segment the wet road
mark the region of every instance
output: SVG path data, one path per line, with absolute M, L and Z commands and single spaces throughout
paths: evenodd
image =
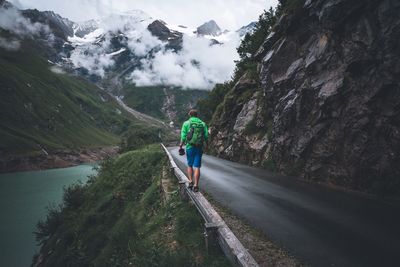
M 246 166 L 210 156 L 204 155 L 201 170 L 200 190 L 204 190 L 223 206 L 227 207 L 235 214 L 245 219 L 255 227 L 261 230 L 270 238 L 296 256 L 312 266 L 400 266 L 400 206 L 366 198 L 362 196 L 337 191 L 316 185 L 312 185 L 263 170 Z M 178 155 L 178 148 L 169 148 L 178 166 L 186 173 L 185 158 Z

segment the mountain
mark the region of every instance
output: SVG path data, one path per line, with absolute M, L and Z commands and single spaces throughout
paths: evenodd
M 0 7 L 5 8 L 5 9 L 12 8 L 13 6 L 11 3 L 5 0 L 0 0 Z
M 248 49 L 239 65 L 238 76 L 232 83 L 213 116 L 210 146 L 214 153 L 225 158 L 275 170 L 311 181 L 369 192 L 400 195 L 400 86 L 400 47 L 398 41 L 400 37 L 400 3 L 395 1 L 349 1 L 317 0 L 313 1 L 294 1 L 275 25 L 264 25 L 264 37 L 255 53 Z M 250 48 L 255 39 L 251 37 L 243 47 Z
M 178 128 L 187 118 L 187 114 L 190 109 L 194 108 L 199 100 L 205 98 L 208 92 L 204 90 L 183 90 L 182 88 L 153 86 L 145 87 L 137 87 L 133 85 L 126 85 L 121 91 L 124 97 L 123 99 L 125 103 L 134 109 L 165 121 L 174 123 Z
M 32 23 L 41 23 L 49 26 L 52 33 L 56 36 L 65 40 L 69 37 L 74 36 L 73 27 L 75 23 L 67 19 L 60 16 L 52 11 L 39 11 L 36 9 L 21 10 L 22 15 L 30 19 Z
M 9 4 L 10 10 L 0 9 L 2 16 L 0 31 L 0 164 L 0 172 L 66 166 L 90 159 L 100 160 L 96 153 L 104 153 L 99 148 L 119 145 L 126 132 L 139 131 L 144 128 L 150 130 L 158 135 L 158 129 L 164 130 L 162 124 L 154 126 L 143 116 L 139 118 L 137 114 L 125 110 L 110 93 L 89 82 L 81 77 L 67 73 L 61 64 L 51 61 L 49 56 L 57 53 L 57 42 L 67 35 L 72 24 L 68 21 L 51 12 L 39 12 L 35 10 L 17 11 Z M 8 20 L 19 20 L 18 24 L 7 23 Z
M 87 20 L 89 21 L 85 21 L 76 23 L 72 26 L 73 30 L 73 35 L 71 36 L 76 36 L 82 38 L 88 34 L 93 32 L 99 28 L 100 26 L 100 21 L 98 20 Z
M 186 117 L 187 110 L 195 106 L 197 101 L 207 95 L 206 91 L 190 90 L 164 82 L 168 76 L 158 84 L 136 85 L 132 77 L 133 72 L 149 67 L 157 57 L 161 56 L 163 60 L 173 56 L 180 62 L 183 58 L 191 71 L 200 72 L 202 62 L 194 58 L 185 59 L 185 53 L 193 54 L 189 49 L 198 45 L 182 49 L 184 37 L 191 42 L 199 42 L 205 50 L 216 44 L 220 46 L 222 42 L 212 40 L 210 36 L 196 36 L 191 29 L 180 26 L 174 27 L 160 20 L 155 20 L 141 10 L 112 14 L 102 19 L 76 23 L 62 17 L 51 11 L 39 11 L 35 9 L 18 10 L 7 1 L 2 1 L 2 20 L 0 26 L 0 39 L 2 78 L 2 94 L 10 94 L 2 98 L 2 131 L 4 143 L 1 143 L 3 155 L 39 153 L 43 150 L 50 151 L 116 144 L 126 128 L 138 122 L 112 99 L 117 96 L 119 101 L 124 101 L 130 107 L 157 117 L 167 122 L 181 123 Z M 217 37 L 228 39 L 227 35 L 222 34 Z M 8 23 L 17 18 L 20 23 Z M 29 88 L 41 88 L 40 91 L 33 91 Z M 84 136 L 73 134 L 85 132 Z M 38 114 L 34 115 L 37 110 L 41 110 Z M 28 131 L 22 130 L 26 126 Z M 47 95 L 49 100 L 44 101 Z M 71 125 L 71 130 L 66 126 Z
M 198 35 L 204 35 L 217 36 L 221 34 L 222 32 L 220 28 L 214 20 L 211 20 L 207 22 L 198 27 L 196 31 Z
M 156 20 L 149 24 L 147 28 L 153 36 L 155 36 L 160 40 L 166 42 L 168 42 L 167 48 L 172 49 L 176 51 L 179 51 L 182 47 L 182 43 L 183 33 L 169 29 L 166 25 L 166 23 L 160 20 Z
M 251 34 L 254 30 L 257 24 L 257 22 L 252 22 L 247 25 L 242 27 L 236 31 L 241 37 L 245 36 L 247 33 Z
M 119 140 L 118 135 L 122 132 L 124 127 L 131 125 L 135 121 L 132 117 L 122 110 L 108 93 L 85 81 L 62 72 L 60 68 L 50 63 L 32 50 L 32 42 L 26 41 L 20 51 L 12 52 L 0 49 L 0 86 L 1 90 L 0 137 L 1 155 L 36 153 L 45 150 L 49 152 L 58 149 L 71 149 L 96 146 L 115 145 Z

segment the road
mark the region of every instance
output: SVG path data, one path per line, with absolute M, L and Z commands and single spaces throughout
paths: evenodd
M 295 256 L 312 266 L 400 266 L 400 206 L 372 199 L 362 196 L 307 183 L 264 170 L 250 167 L 210 156 L 204 155 L 201 171 L 200 191 L 204 190 L 222 205 L 228 208 L 236 215 L 243 218 L 256 228 L 260 229 L 268 237 Z M 186 173 L 185 156 L 178 156 L 178 147 L 168 148 L 179 167 Z
M 131 114 L 137 119 L 146 123 L 149 125 L 159 127 L 166 127 L 166 124 L 162 121 L 153 117 L 135 110 L 126 105 L 121 98 L 114 96 L 113 96 L 117 102 L 123 109 Z

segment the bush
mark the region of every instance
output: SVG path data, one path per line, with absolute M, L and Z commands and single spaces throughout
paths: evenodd
M 161 138 L 162 131 L 160 128 L 152 127 L 146 127 L 136 127 L 135 129 L 131 129 L 123 135 L 122 141 L 120 145 L 120 151 L 123 152 L 139 149 L 149 144 L 161 142 Z
M 47 215 L 45 220 L 40 220 L 37 224 L 36 228 L 38 229 L 35 233 L 34 231 L 36 241 L 40 244 L 42 244 L 47 240 L 55 233 L 62 221 L 61 218 L 61 211 L 62 207 L 60 206 L 56 206 L 52 205 L 54 206 L 49 206 L 47 209 Z
M 83 203 L 85 198 L 85 189 L 83 185 L 79 183 L 80 184 L 74 184 L 66 188 L 64 188 L 63 203 L 65 208 L 69 208 L 76 209 L 80 207 Z
M 101 166 L 96 179 L 84 187 L 75 185 L 66 190 L 65 205 L 69 205 L 70 209 L 54 209 L 50 210 L 47 220 L 38 224 L 38 239 L 43 244 L 40 253 L 42 262 L 40 266 L 228 266 L 229 264 L 223 255 L 214 256 L 207 256 L 202 235 L 202 218 L 188 203 L 182 203 L 177 193 L 172 195 L 167 203 L 162 202 L 159 190 L 162 168 L 166 163 L 165 156 L 159 145 L 152 145 L 141 149 L 124 153 L 116 158 L 105 161 Z M 170 247 L 173 242 L 176 247 Z M 83 206 L 81 201 L 83 197 Z

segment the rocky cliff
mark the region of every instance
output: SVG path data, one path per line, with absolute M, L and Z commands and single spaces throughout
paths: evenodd
M 393 0 L 367 0 L 363 1 L 341 0 L 308 0 L 294 11 L 282 15 L 274 29 L 253 57 L 258 64 L 256 75 L 247 72 L 238 81 L 215 112 L 212 123 L 211 146 L 216 154 L 224 158 L 273 169 L 286 174 L 298 176 L 306 179 L 368 192 L 400 194 L 400 2 Z

